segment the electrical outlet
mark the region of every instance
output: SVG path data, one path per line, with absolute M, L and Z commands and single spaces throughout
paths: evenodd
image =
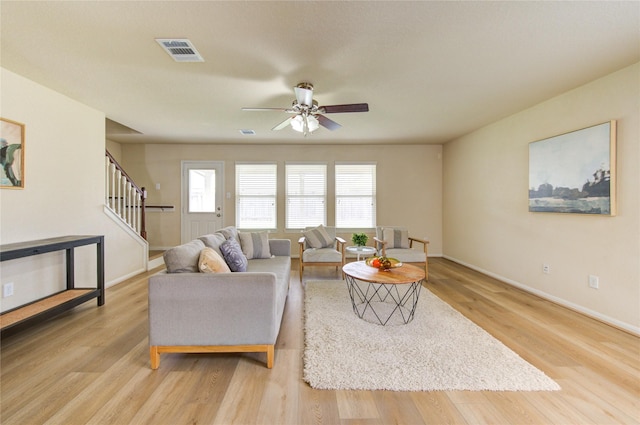
M 550 265 L 547 264 L 543 264 L 542 269 L 543 273 L 546 274 L 550 274 Z
M 599 287 L 599 277 L 594 275 L 589 275 L 588 280 L 589 287 L 594 289 L 598 289 Z
M 6 298 L 12 296 L 14 293 L 14 284 L 13 282 L 9 282 L 9 283 L 4 284 L 2 290 L 3 298 Z

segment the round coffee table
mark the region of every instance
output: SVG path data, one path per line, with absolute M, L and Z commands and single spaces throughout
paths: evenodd
M 393 324 L 407 324 L 413 319 L 419 296 L 425 276 L 424 269 L 411 265 L 403 264 L 402 266 L 385 271 L 369 266 L 363 261 L 345 264 L 343 268 L 354 312 L 360 318 L 369 322 L 382 325 Z

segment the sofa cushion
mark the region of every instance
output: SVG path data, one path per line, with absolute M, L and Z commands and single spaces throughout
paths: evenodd
M 231 271 L 236 272 L 245 272 L 247 269 L 247 259 L 243 253 L 240 245 L 235 239 L 231 238 L 226 241 L 220 245 L 220 249 L 225 260 Z
M 383 228 L 383 239 L 386 243 L 386 249 L 393 248 L 402 248 L 407 249 L 409 248 L 408 231 L 403 229 L 391 228 Z
M 198 264 L 200 253 L 205 247 L 204 243 L 197 239 L 184 244 L 177 246 L 166 251 L 163 255 L 164 262 L 168 273 L 180 273 L 199 272 Z
M 222 255 L 219 246 L 228 239 L 220 232 L 215 233 L 206 235 L 197 238 L 202 241 L 206 247 L 213 248 L 218 254 Z
M 262 259 L 271 257 L 269 242 L 267 232 L 239 232 L 239 238 L 242 251 L 248 260 L 253 259 Z
M 395 258 L 402 262 L 407 263 L 424 263 L 426 260 L 426 255 L 423 250 L 413 249 L 404 249 L 393 248 L 385 250 L 388 257 Z
M 238 238 L 238 231 L 236 227 L 234 226 L 227 226 L 216 231 L 216 233 L 221 233 L 227 240 L 232 238 L 236 240 L 237 242 Z
M 209 247 L 205 247 L 200 254 L 198 265 L 201 272 L 206 273 L 220 273 L 231 272 L 230 268 L 222 257 L 214 249 Z
M 308 249 L 303 252 L 303 262 L 318 262 L 322 263 L 329 262 L 336 263 L 334 262 L 340 263 L 342 260 L 342 253 L 332 248 L 322 248 L 318 249 L 312 248 L 313 249 Z
M 334 242 L 334 238 L 331 237 L 324 226 L 320 224 L 320 226 L 304 231 L 303 234 L 305 237 L 306 243 L 309 248 L 323 248 L 327 247 L 332 246 Z

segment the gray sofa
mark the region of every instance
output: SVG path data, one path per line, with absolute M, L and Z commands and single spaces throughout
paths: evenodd
M 290 239 L 268 239 L 268 245 L 271 256 L 267 258 L 254 258 L 247 261 L 246 272 L 202 273 L 197 271 L 197 251 L 208 246 L 220 253 L 220 247 L 215 247 L 217 242 L 227 239 L 236 232 L 234 228 L 226 228 L 213 235 L 208 235 L 166 252 L 165 259 L 168 271 L 149 277 L 149 336 L 151 368 L 158 369 L 160 360 L 160 353 L 258 352 L 265 352 L 267 356 L 267 367 L 272 368 L 274 359 L 274 347 L 279 331 L 289 287 L 291 262 L 290 253 Z M 176 262 L 176 251 L 182 264 Z

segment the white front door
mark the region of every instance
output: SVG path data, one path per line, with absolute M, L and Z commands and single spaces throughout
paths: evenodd
M 181 220 L 182 226 L 181 235 L 182 243 L 186 243 L 200 236 L 212 233 L 219 229 L 223 226 L 223 196 L 224 186 L 223 181 L 224 163 L 219 161 L 182 161 L 182 197 Z

